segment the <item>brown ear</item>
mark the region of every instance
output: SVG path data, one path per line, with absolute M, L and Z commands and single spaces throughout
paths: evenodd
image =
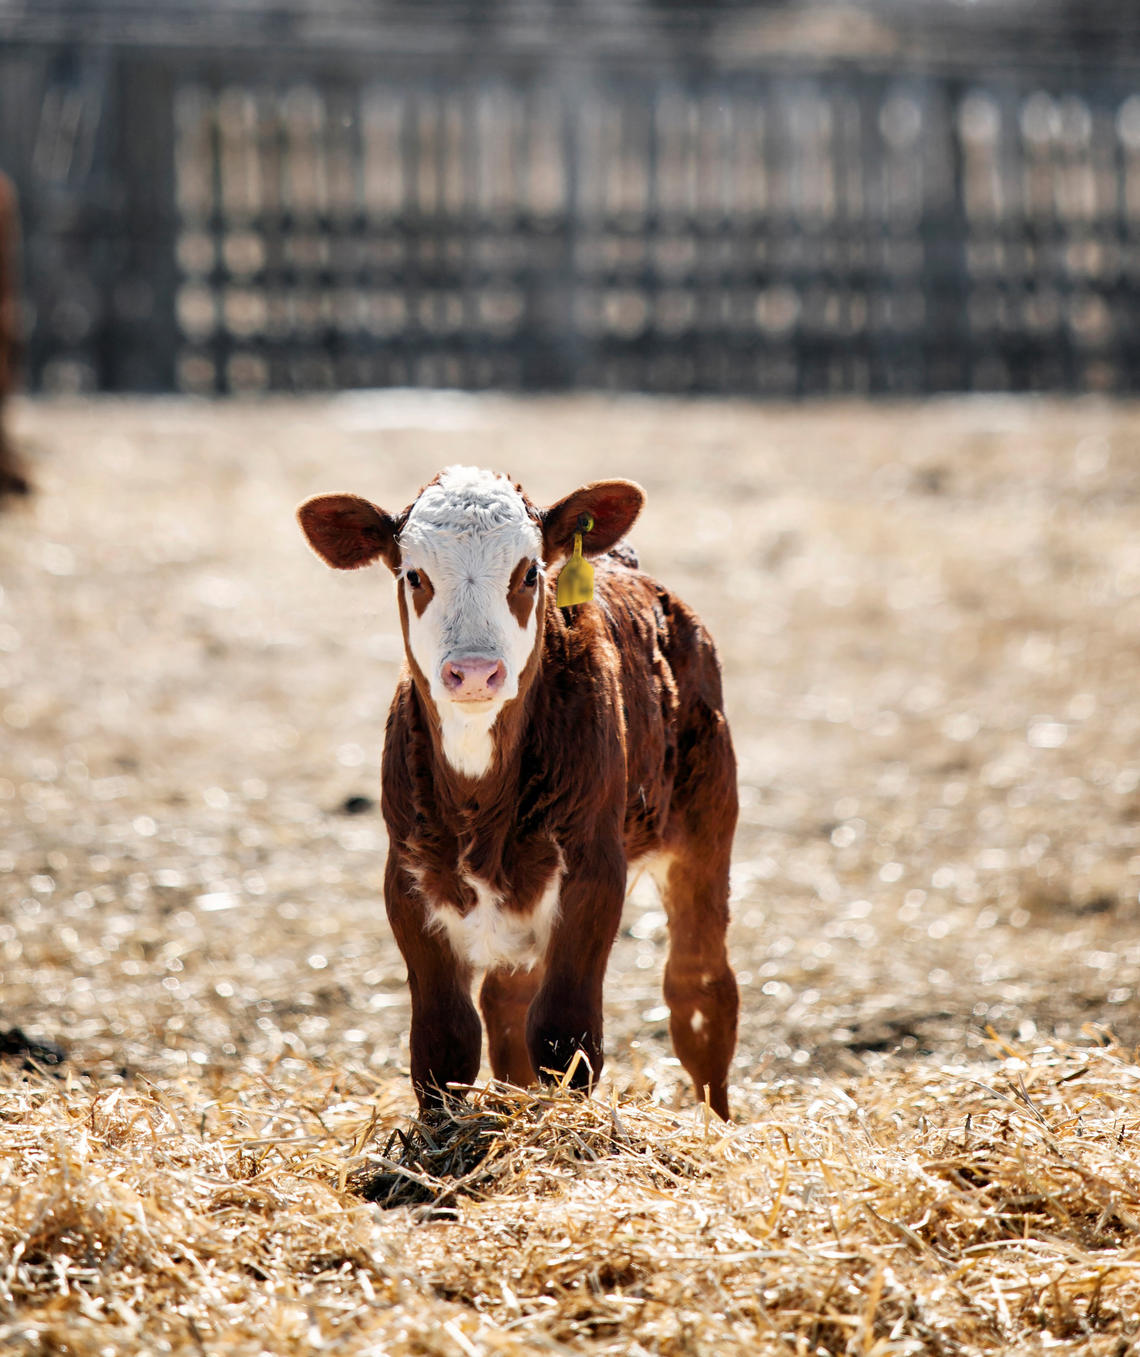
M 583 553 L 588 556 L 600 554 L 608 550 L 627 533 L 641 510 L 645 497 L 643 489 L 633 481 L 611 480 L 592 483 L 575 491 L 542 512 L 544 557 L 548 564 L 569 555 L 573 547 L 573 538 L 584 516 L 593 519 L 593 527 L 583 533 Z
M 301 505 L 297 512 L 298 521 L 312 548 L 330 566 L 343 570 L 360 568 L 382 558 L 394 573 L 399 570 L 401 558 L 397 537 L 399 525 L 391 515 L 361 497 L 347 494 L 329 494 L 312 498 Z

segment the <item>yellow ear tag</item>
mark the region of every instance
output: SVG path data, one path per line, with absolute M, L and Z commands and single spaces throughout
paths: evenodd
M 574 606 L 591 601 L 594 597 L 594 569 L 591 563 L 585 559 L 582 553 L 582 537 L 592 529 L 594 522 L 592 518 L 584 515 L 579 521 L 580 531 L 575 533 L 572 555 L 557 576 L 556 603 L 559 607 Z

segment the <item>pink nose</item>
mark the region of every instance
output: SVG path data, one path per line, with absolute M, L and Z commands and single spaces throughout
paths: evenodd
M 502 660 L 490 659 L 479 657 L 467 657 L 462 659 L 445 661 L 441 670 L 442 681 L 451 699 L 460 702 L 489 700 L 494 698 L 503 685 L 506 677 L 506 669 Z

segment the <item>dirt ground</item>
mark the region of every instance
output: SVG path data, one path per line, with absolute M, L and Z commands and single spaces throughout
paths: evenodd
M 954 1053 L 975 1047 L 985 1026 L 1026 1039 L 1035 1029 L 1070 1037 L 1090 1021 L 1140 1039 L 1140 705 L 1134 698 L 1140 653 L 1140 411 L 1131 406 L 986 399 L 794 408 L 631 399 L 520 400 L 399 392 L 255 405 L 100 401 L 18 406 L 15 427 L 34 462 L 40 494 L 0 522 L 0 983 L 4 1022 L 65 1043 L 81 1063 L 158 1071 L 298 1054 L 381 1069 L 406 1059 L 404 976 L 379 903 L 385 837 L 377 810 L 344 814 L 348 797 L 375 797 L 383 723 L 399 660 L 399 633 L 387 574 L 332 575 L 309 554 L 292 519 L 296 503 L 313 490 L 351 488 L 399 508 L 439 466 L 462 461 L 508 469 L 540 500 L 607 473 L 640 479 L 649 502 L 633 536 L 645 566 L 698 607 L 721 647 L 744 806 L 736 849 L 733 954 L 744 996 L 738 1081 L 779 1070 L 849 1068 L 870 1053 Z M 636 890 L 608 977 L 610 1075 L 673 1095 L 659 980 L 663 918 L 649 886 Z
M 699 610 L 719 644 L 740 768 L 742 816 L 736 843 L 731 947 L 743 998 L 733 1096 L 743 1123 L 764 1113 L 773 1089 L 993 1058 L 994 1041 L 1094 1044 L 1109 1030 L 1126 1046 L 1140 1042 L 1140 700 L 1140 407 L 1102 402 L 972 398 L 892 405 L 771 406 L 636 399 L 531 399 L 395 392 L 223 406 L 186 400 L 18 403 L 13 422 L 39 491 L 0 520 L 0 1024 L 64 1046 L 75 1078 L 213 1087 L 230 1078 L 284 1079 L 315 1068 L 364 1080 L 393 1119 L 409 1112 L 405 975 L 380 904 L 385 835 L 375 800 L 383 725 L 402 650 L 388 574 L 328 572 L 305 547 L 292 512 L 308 493 L 348 488 L 399 509 L 439 467 L 460 461 L 506 469 L 547 503 L 585 480 L 619 474 L 642 482 L 649 502 L 633 536 L 644 565 Z M 608 974 L 606 1096 L 678 1107 L 692 1099 L 671 1055 L 660 991 L 664 917 L 648 884 L 634 889 Z

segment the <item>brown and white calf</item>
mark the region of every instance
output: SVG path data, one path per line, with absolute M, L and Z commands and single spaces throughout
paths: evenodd
M 301 505 L 298 518 L 311 546 L 332 567 L 349 570 L 382 560 L 394 574 L 407 663 L 389 713 L 383 759 L 382 805 L 391 843 L 385 877 L 386 912 L 407 965 L 411 997 L 411 1070 L 420 1104 L 435 1102 L 449 1083 L 471 1084 L 480 1065 L 481 1026 L 470 992 L 475 970 L 485 971 L 479 997 L 494 1076 L 522 1085 L 569 1070 L 581 1050 L 572 1081 L 587 1087 L 603 1068 L 603 977 L 622 912 L 629 868 L 646 865 L 664 898 L 669 940 L 663 985 L 674 1047 L 702 1099 L 728 1118 L 727 1075 L 736 1040 L 738 993 L 726 951 L 730 855 L 737 812 L 735 759 L 723 708 L 720 670 L 713 643 L 694 613 L 656 581 L 627 564 L 629 549 L 609 554 L 637 517 L 644 499 L 640 486 L 619 480 L 590 484 L 542 510 L 505 476 L 456 466 L 439 474 L 402 513 L 393 515 L 354 495 L 322 495 Z M 554 577 L 584 527 L 583 551 L 596 567 L 596 598 L 570 609 L 556 606 Z

